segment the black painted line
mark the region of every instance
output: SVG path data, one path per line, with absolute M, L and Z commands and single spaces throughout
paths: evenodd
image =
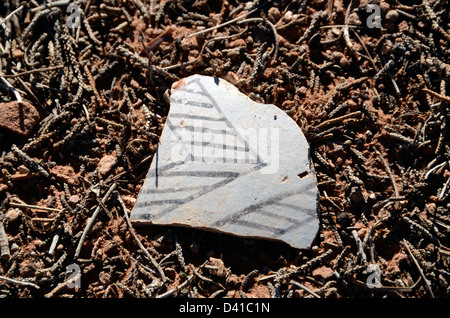
M 206 148 L 207 147 L 220 148 L 224 150 L 233 150 L 238 151 L 249 152 L 249 148 L 247 147 L 241 147 L 233 145 L 229 145 L 220 143 L 216 143 L 205 141 L 200 142 L 198 141 L 192 140 L 190 141 L 183 141 L 182 144 L 189 144 L 192 146 L 202 146 Z
M 300 221 L 294 218 L 282 215 L 272 212 L 265 210 L 259 210 L 256 212 L 254 213 L 260 214 L 276 219 L 281 219 L 286 221 L 295 225 L 299 225 L 300 223 Z
M 280 228 L 272 227 L 262 224 L 250 221 L 244 220 L 236 220 L 232 222 L 229 222 L 235 225 L 239 225 L 244 227 L 253 229 L 264 230 L 268 232 L 271 232 L 276 235 L 283 235 L 285 232 L 285 230 Z
M 185 87 L 181 87 L 181 88 L 176 89 L 182 91 L 189 93 L 201 95 L 206 97 L 209 95 L 207 95 L 202 91 L 196 91 L 189 89 Z M 197 82 L 199 81 L 197 80 L 193 81 L 192 82 L 192 83 Z
M 168 188 L 164 189 L 158 188 L 145 188 L 145 184 L 144 183 L 144 187 L 141 189 L 140 194 L 156 194 L 171 193 L 186 192 L 193 191 L 202 190 L 209 186 L 206 185 L 204 186 L 181 187 L 177 188 Z
M 316 216 L 312 216 L 310 215 L 305 219 L 303 220 L 298 222 L 298 224 L 294 224 L 284 229 L 285 233 L 282 234 L 285 234 L 292 231 L 293 230 L 297 229 L 305 224 L 309 223 L 315 219 L 316 219 Z
M 232 163 L 238 165 L 243 165 L 247 164 L 250 165 L 254 165 L 261 164 L 254 160 L 250 160 L 250 158 L 245 158 L 225 157 L 221 156 L 213 157 L 202 156 L 202 160 L 201 162 L 211 164 L 230 164 Z M 195 162 L 199 162 L 201 161 L 193 161 Z
M 215 106 L 214 105 L 210 103 L 199 102 L 195 101 L 188 101 L 184 103 L 181 104 L 192 106 L 204 108 L 211 109 Z
M 201 127 L 201 132 L 204 133 L 210 133 L 213 135 L 224 135 L 237 136 L 237 133 L 233 131 L 226 129 L 216 129 L 205 127 Z M 178 130 L 182 129 L 186 129 L 193 132 L 200 128 L 197 126 L 189 126 L 185 125 L 181 127 L 173 127 L 176 128 Z
M 186 198 L 184 203 L 183 204 L 190 202 L 204 195 L 205 194 L 210 192 L 232 181 L 238 177 L 236 176 L 231 176 L 227 178 L 207 187 L 206 189 L 202 191 L 198 191 L 198 192 Z M 158 212 L 153 215 L 155 218 L 160 215 L 162 214 L 166 215 L 176 210 L 176 208 L 180 207 L 180 205 L 179 204 L 175 204 L 170 206 L 162 211 Z
M 135 208 L 149 207 L 155 205 L 177 204 L 179 204 L 177 205 L 185 203 L 185 199 L 170 199 L 166 200 L 155 200 L 151 201 L 139 202 L 135 204 Z
M 207 91 L 203 84 L 199 82 L 198 84 L 202 89 L 204 93 L 201 95 L 206 96 L 207 96 L 218 112 L 225 118 L 225 122 L 227 125 L 229 127 L 235 131 L 240 141 L 244 143 L 246 147 L 249 147 L 249 151 L 254 152 L 249 146 L 247 142 L 237 131 L 237 130 L 231 122 L 225 117 L 223 112 L 214 98 Z M 260 157 L 256 150 L 256 155 L 258 163 L 259 162 L 263 162 Z
M 226 121 L 226 119 L 225 117 L 215 118 L 207 116 L 194 115 L 182 113 L 173 113 L 169 115 L 175 118 L 179 118 L 196 119 L 208 121 Z
M 171 163 L 166 165 L 162 167 L 159 166 L 157 162 L 155 165 L 155 170 L 149 170 L 148 175 L 147 173 L 146 179 L 151 180 L 149 179 L 157 177 L 156 178 L 166 171 L 171 169 L 177 166 L 184 164 L 185 163 Z
M 211 185 L 205 186 L 205 189 L 194 194 L 184 199 L 185 201 L 182 205 L 190 202 L 208 193 L 233 181 L 239 177 L 247 174 L 250 172 L 240 173 L 236 173 L 235 175 L 231 175 L 224 179 Z M 149 211 L 148 214 L 152 216 L 144 219 L 151 219 L 149 218 L 156 219 L 160 215 L 164 214 L 166 215 L 172 212 L 177 210 L 180 206 L 180 204 L 172 204 L 163 210 L 159 212 L 152 214 Z M 267 165 L 263 163 L 257 163 L 259 165 L 253 166 L 255 172 Z M 145 187 L 145 182 L 144 185 Z
M 196 171 L 166 171 L 159 174 L 160 177 L 168 177 L 181 176 L 202 177 L 210 177 L 214 178 L 223 177 L 236 177 L 240 174 L 238 172 L 228 171 L 206 171 L 198 170 Z
M 312 187 L 316 184 L 312 183 L 310 184 L 303 184 L 295 191 L 286 192 L 273 197 L 266 200 L 249 206 L 240 211 L 233 215 L 224 218 L 214 223 L 214 225 L 220 227 L 229 222 L 236 220 L 244 215 L 255 212 L 262 209 L 262 207 L 274 204 L 284 199 L 293 195 L 299 194 L 309 190 Z

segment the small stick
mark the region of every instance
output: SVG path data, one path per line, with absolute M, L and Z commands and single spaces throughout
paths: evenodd
M 438 201 L 442 201 L 442 200 L 447 190 L 447 188 L 450 182 L 450 177 L 449 177 L 443 187 L 440 194 L 439 195 L 438 199 L 440 200 Z
M 22 159 L 25 164 L 31 169 L 37 172 L 42 176 L 46 178 L 50 176 L 48 172 L 41 166 L 20 149 L 14 144 L 13 144 L 11 148 L 11 149 L 14 153 L 15 154 Z
M 435 92 L 427 88 L 423 88 L 422 91 L 429 94 L 430 95 L 440 100 L 445 102 L 450 103 L 450 97 L 446 96 L 443 95 Z
M 5 230 L 2 221 L 0 221 L 0 258 L 5 260 L 10 258 L 10 252 L 9 245 Z
M 117 195 L 118 200 L 123 210 L 125 219 L 126 219 L 127 224 L 133 237 L 139 246 L 153 265 L 158 271 L 160 275 L 163 282 L 165 282 L 167 278 L 166 277 L 162 269 L 156 261 L 147 250 L 143 245 L 136 234 L 132 226 L 130 219 L 129 219 L 127 210 L 125 205 L 122 200 L 120 195 Z
M 412 286 L 408 287 L 404 287 L 386 286 L 382 286 L 366 283 L 363 282 L 353 278 L 352 281 L 357 285 L 361 286 L 380 291 L 389 292 L 412 292 L 420 281 L 421 279 L 420 277 Z
M 350 14 L 353 2 L 353 0 L 351 0 L 347 8 L 344 21 L 345 25 L 343 31 L 343 36 L 346 44 L 351 51 L 351 52 L 355 52 L 354 51 L 353 45 L 350 39 L 348 24 L 348 18 Z
M 66 280 L 57 286 L 51 291 L 43 296 L 46 298 L 50 298 L 54 297 L 54 296 L 65 288 L 67 287 L 67 285 L 68 281 Z M 78 280 L 81 276 L 81 272 L 80 272 L 69 281 L 74 281 Z
M 85 239 L 95 220 L 101 209 L 101 205 L 98 205 L 96 209 L 91 217 L 88 222 L 83 232 L 75 252 L 74 258 L 77 259 L 80 253 L 82 245 L 83 245 Z M 107 192 L 103 198 L 101 202 L 105 204 L 111 194 L 115 189 L 117 185 L 118 184 L 114 183 Z
M 20 286 L 31 287 L 38 289 L 40 288 L 39 286 L 33 283 L 27 282 L 25 282 L 9 278 L 2 276 L 0 276 L 0 280 L 3 280 L 9 283 L 12 283 Z
M 52 255 L 58 243 L 60 236 L 60 235 L 59 231 L 57 231 L 52 240 L 52 242 L 49 249 L 48 254 Z
M 41 210 L 45 211 L 61 213 L 62 211 L 59 209 L 46 207 L 34 205 L 32 205 L 20 203 L 9 202 L 8 204 L 12 207 L 25 208 Z
M 277 60 L 278 56 L 279 46 L 278 34 L 276 29 L 274 25 L 269 21 L 261 18 L 251 18 L 241 21 L 239 21 L 238 24 L 249 22 L 264 22 L 268 24 L 271 28 L 274 36 L 275 41 L 274 56 L 274 60 Z
M 233 23 L 254 13 L 255 12 L 263 5 L 265 5 L 265 3 L 262 4 L 262 5 L 242 15 L 237 17 L 233 19 L 223 23 L 210 28 L 208 28 L 186 36 L 186 38 L 188 38 L 201 34 L 214 30 L 219 28 Z
M 165 31 L 152 40 L 147 44 L 145 45 L 145 49 L 148 53 L 148 51 L 152 51 L 159 46 L 159 44 L 163 42 L 165 37 L 170 36 L 173 32 L 175 28 L 172 26 L 168 26 Z
M 366 46 L 359 35 L 358 34 L 353 28 L 352 30 L 353 32 L 360 42 L 363 48 L 366 53 L 368 58 L 372 65 L 375 71 L 378 71 L 378 67 L 376 66 L 375 62 L 371 56 L 369 51 L 368 50 Z
M 292 277 L 294 275 L 300 273 L 310 267 L 320 262 L 327 257 L 333 252 L 331 248 L 325 252 L 310 260 L 304 264 L 285 274 L 280 275 L 276 274 L 272 275 L 275 276 L 277 281 Z M 263 278 L 266 279 L 272 276 L 270 276 Z M 257 280 L 261 282 L 262 279 Z
M 357 256 L 359 256 L 365 265 L 366 261 L 367 263 L 367 258 L 363 248 L 364 248 L 363 242 L 359 238 L 356 230 L 353 230 L 352 233 L 353 237 L 355 240 L 357 247 L 358 251 L 357 252 Z
M 380 220 L 375 223 L 371 225 L 371 226 L 362 243 L 363 243 L 362 245 L 363 249 L 364 247 L 367 246 L 367 242 L 368 243 L 374 228 L 376 226 L 382 221 Z
M 223 290 L 225 290 L 224 285 L 223 287 L 220 283 L 213 280 L 202 275 L 196 270 L 192 264 L 190 264 L 190 267 L 194 274 L 200 279 L 204 281 L 209 283 L 218 285 Z
M 21 5 L 21 6 L 13 11 L 4 18 L 0 18 L 0 24 L 5 30 L 6 28 L 6 22 L 8 22 L 15 14 L 19 12 L 23 9 L 24 5 Z
M 406 248 L 409 256 L 410 256 L 418 270 L 420 275 L 424 281 L 427 289 L 430 293 L 432 298 L 435 298 L 428 281 L 425 276 L 420 266 L 410 249 L 408 245 L 408 243 L 404 238 L 403 240 L 403 244 Z
M 26 71 L 20 73 L 5 75 L 2 76 L 5 78 L 13 78 L 20 77 L 26 75 L 43 72 L 46 72 L 63 68 L 63 66 L 52 66 L 50 67 L 45 67 L 37 69 Z
M 192 275 L 190 275 L 186 281 L 176 287 L 171 290 L 170 290 L 163 294 L 155 296 L 157 297 L 155 298 L 166 298 L 177 292 L 185 287 L 192 281 L 195 276 L 193 273 Z
M 438 245 L 440 245 L 440 244 L 437 238 L 427 229 L 423 226 L 417 223 L 411 219 L 406 216 L 402 216 L 402 219 L 411 226 L 410 227 L 415 229 L 419 231 L 423 234 L 428 238 Z
M 23 102 L 23 101 L 20 94 L 19 93 L 6 79 L 4 76 L 2 76 L 0 77 L 7 87 L 12 91 L 15 96 L 16 99 L 19 104 L 22 104 Z
M 316 128 L 319 130 L 320 130 L 325 127 L 332 125 L 336 123 L 342 122 L 342 121 L 350 118 L 359 117 L 361 114 L 360 110 L 355 112 L 351 113 L 335 118 L 327 120 L 323 122 L 316 126 L 314 127 Z
M 292 280 L 288 283 L 294 285 L 304 290 L 309 293 L 316 298 L 321 298 L 320 296 L 312 291 L 302 284 L 298 283 L 299 282 L 293 281 Z
M 259 274 L 259 270 L 256 269 L 252 271 L 244 278 L 244 280 L 241 285 L 241 290 L 246 290 L 248 286 L 247 286 L 252 278 L 253 278 Z
M 70 2 L 70 0 L 59 0 L 61 1 L 56 1 L 39 6 L 31 9 L 30 12 L 34 13 L 35 12 L 45 9 L 53 7 L 60 6 L 68 5 Z
M 334 1 L 332 0 L 328 0 L 327 7 L 328 20 L 329 19 L 331 19 L 332 15 L 333 7 L 333 3 Z
M 399 191 L 393 174 L 388 164 L 379 151 L 374 145 L 373 148 L 378 156 L 382 162 L 385 168 L 388 173 L 394 188 L 395 196 L 397 199 L 399 196 Z

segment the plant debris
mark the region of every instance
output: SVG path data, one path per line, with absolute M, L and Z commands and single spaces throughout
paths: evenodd
M 75 11 L 67 11 L 69 1 L 29 1 L 7 0 L 0 3 L 0 92 L 3 103 L 31 103 L 39 113 L 40 120 L 27 136 L 18 136 L 5 128 L 0 131 L 0 233 L 0 297 L 118 298 L 123 297 L 315 297 L 328 298 L 371 297 L 448 297 L 450 293 L 450 233 L 449 196 L 450 189 L 449 96 L 446 87 L 450 72 L 448 1 L 379 1 L 381 28 L 368 26 L 371 13 L 368 1 L 294 1 L 140 0 L 75 1 Z M 320 196 L 320 228 L 311 250 L 297 250 L 281 243 L 247 239 L 190 229 L 160 227 L 132 228 L 127 220 L 154 155 L 167 117 L 172 83 L 193 74 L 222 77 L 257 102 L 276 105 L 300 126 L 310 145 Z

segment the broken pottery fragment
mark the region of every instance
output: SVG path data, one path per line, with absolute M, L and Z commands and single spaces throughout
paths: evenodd
M 170 101 L 170 110 L 155 154 L 145 181 L 131 213 L 131 220 L 136 224 L 147 224 L 187 226 L 245 237 L 269 239 L 285 242 L 296 248 L 309 248 L 318 230 L 317 210 L 319 197 L 313 168 L 310 163 L 309 146 L 301 130 L 293 120 L 276 106 L 262 104 L 252 101 L 224 79 L 195 75 L 173 83 Z

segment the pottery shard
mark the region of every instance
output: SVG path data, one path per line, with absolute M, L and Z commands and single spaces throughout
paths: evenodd
M 173 84 L 170 100 L 170 110 L 147 176 L 131 213 L 131 219 L 136 224 L 153 224 L 191 227 L 246 237 L 275 240 L 287 243 L 296 248 L 309 248 L 316 235 L 319 226 L 317 217 L 318 195 L 316 180 L 309 156 L 309 145 L 298 125 L 287 115 L 276 106 L 256 103 L 243 94 L 234 86 L 223 79 L 194 75 Z
M 28 136 L 40 119 L 40 116 L 38 112 L 35 107 L 28 102 L 24 100 L 21 105 L 16 101 L 11 101 L 13 102 L 0 103 L 0 127 L 16 134 L 24 137 Z

